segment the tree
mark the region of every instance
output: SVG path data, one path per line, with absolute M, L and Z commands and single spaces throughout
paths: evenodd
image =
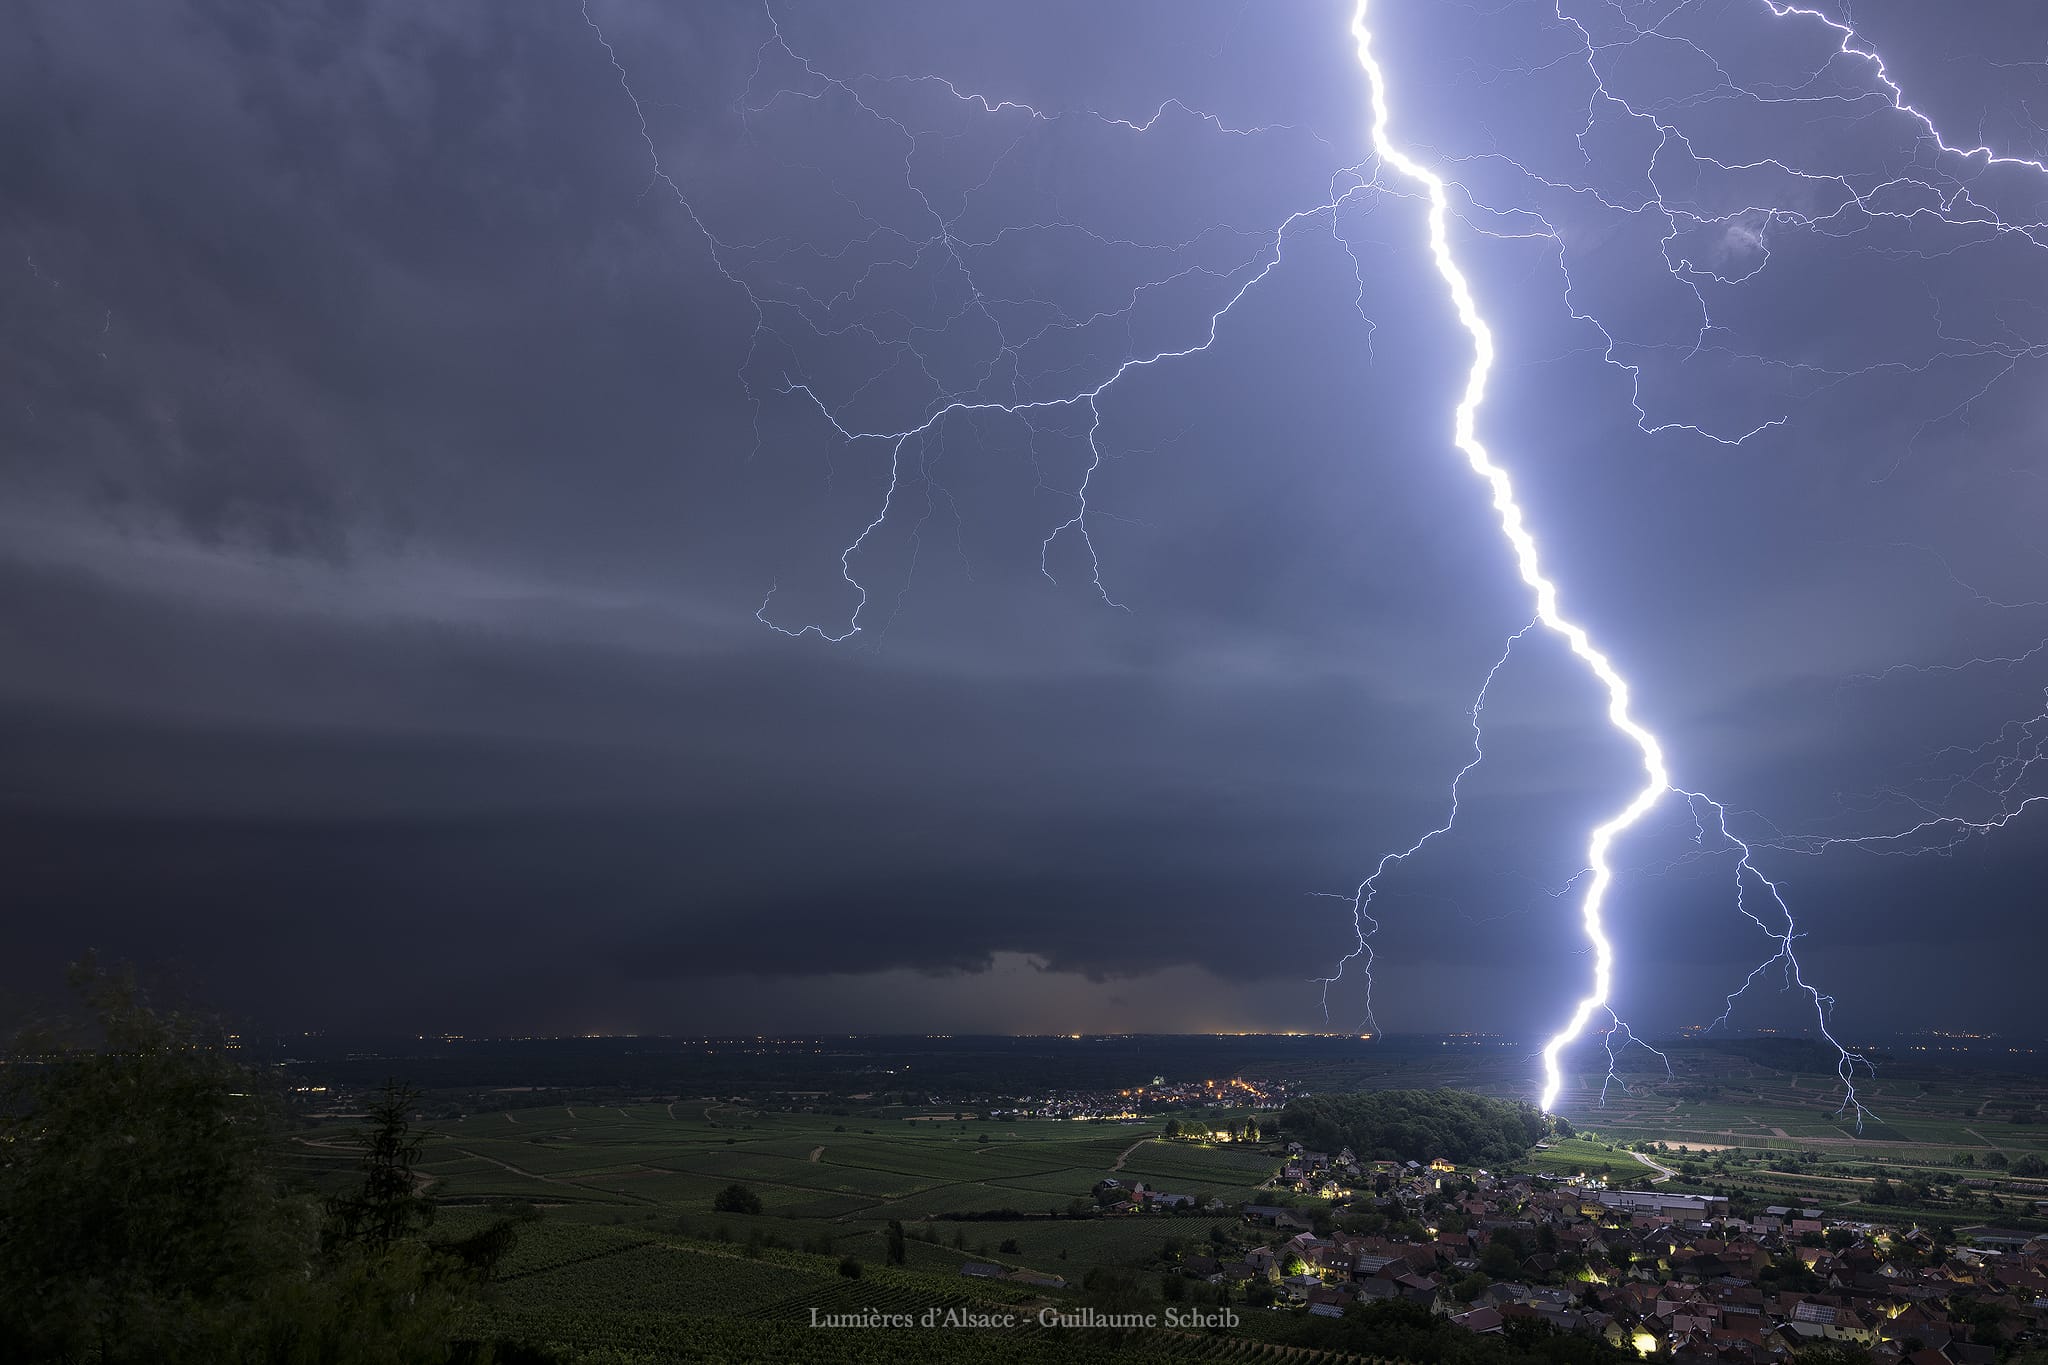
M 1513 1277 L 1521 1269 L 1521 1258 L 1517 1251 L 1505 1241 L 1497 1239 L 1488 1243 L 1482 1252 L 1479 1261 L 1480 1270 L 1496 1279 Z
M 189 1365 L 259 1361 L 272 1365 L 368 1365 L 381 1361 L 436 1362 L 448 1356 L 448 1330 L 470 1277 L 463 1261 L 412 1236 L 423 1221 L 409 1187 L 384 1207 L 405 1216 L 358 1223 L 391 1230 L 379 1243 L 323 1237 L 319 1206 L 272 1181 L 268 1154 L 285 1138 L 264 1077 L 239 1064 L 221 1027 L 197 1016 L 153 1008 L 130 974 L 107 974 L 88 958 L 71 975 L 86 1017 L 52 1019 L 21 1037 L 0 1076 L 0 1359 L 30 1363 L 90 1361 L 97 1365 Z
M 417 1090 L 388 1079 L 378 1100 L 370 1106 L 364 1137 L 366 1147 L 359 1164 L 364 1176 L 360 1190 L 328 1201 L 328 1242 L 357 1242 L 376 1253 L 423 1231 L 433 1221 L 433 1202 L 420 1193 L 415 1168 L 427 1135 L 411 1128 L 410 1113 L 419 1098 Z
M 736 1182 L 720 1190 L 714 1198 L 713 1207 L 716 1212 L 756 1215 L 762 1212 L 763 1206 L 759 1196 L 745 1185 Z
M 1168 1139 L 1176 1139 L 1182 1136 L 1183 1128 L 1178 1118 L 1169 1118 L 1163 1127 L 1162 1136 Z
M 904 1265 L 907 1257 L 906 1239 L 903 1225 L 899 1219 L 891 1219 L 888 1224 L 887 1233 L 887 1260 L 891 1265 Z
M 860 1278 L 863 1272 L 863 1266 L 856 1258 L 849 1256 L 842 1260 L 839 1266 L 839 1272 L 841 1276 L 854 1279 Z
M 235 1296 L 264 1279 L 267 1263 L 293 1241 L 293 1229 L 272 1218 L 277 1202 L 259 1159 L 267 1118 L 219 1035 L 202 1020 L 152 1012 L 131 977 L 105 975 L 89 960 L 73 970 L 71 983 L 90 1013 L 88 1020 L 53 1019 L 19 1041 L 10 1065 L 0 1069 L 0 1147 L 8 1153 L 0 1172 L 0 1358 L 139 1358 L 142 1347 L 203 1306 Z

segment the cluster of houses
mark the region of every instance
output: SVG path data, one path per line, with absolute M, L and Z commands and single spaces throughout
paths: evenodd
M 1351 1303 L 1403 1299 L 1429 1308 L 1474 1333 L 1500 1332 L 1519 1317 L 1597 1335 L 1662 1359 L 1763 1365 L 1822 1341 L 1854 1344 L 1878 1362 L 1905 1365 L 1994 1365 L 2001 1343 L 2048 1341 L 2048 1236 L 1992 1228 L 1962 1229 L 1953 1248 L 1922 1230 L 1827 1218 L 1822 1210 L 1774 1207 L 1750 1217 L 1734 1217 L 1725 1198 L 1653 1191 L 1621 1191 L 1534 1176 L 1455 1175 L 1449 1162 L 1371 1163 L 1290 1148 L 1282 1175 L 1303 1191 L 1368 1176 L 1387 1193 L 1353 1200 L 1410 1226 L 1439 1222 L 1422 1241 L 1340 1232 L 1318 1237 L 1305 1210 L 1247 1204 L 1243 1216 L 1280 1234 L 1231 1261 L 1202 1255 L 1184 1257 L 1181 1272 L 1216 1285 L 1250 1290 L 1256 1284 L 1316 1315 L 1340 1316 Z M 1495 1240 L 1513 1252 L 1487 1254 Z
M 1347 1146 L 1334 1155 L 1304 1148 L 1300 1142 L 1289 1142 L 1286 1148 L 1286 1158 L 1279 1175 L 1269 1182 L 1273 1188 L 1337 1200 L 1349 1196 L 1353 1187 L 1367 1176 L 1368 1170 Z M 1404 1164 L 1389 1162 L 1370 1163 L 1374 1172 L 1419 1178 L 1425 1172 L 1444 1174 L 1455 1172 L 1456 1166 L 1440 1157 L 1426 1165 L 1412 1160 Z
M 1141 1180 L 1134 1180 L 1128 1186 L 1111 1177 L 1101 1182 L 1098 1189 L 1107 1200 L 1106 1211 L 1113 1213 L 1193 1211 L 1197 1208 L 1196 1196 L 1186 1193 L 1165 1191 L 1149 1186 Z M 1207 1212 L 1222 1213 L 1227 1209 L 1221 1198 L 1211 1198 L 1205 1207 Z
M 1148 1084 L 1125 1089 L 1052 1091 L 1041 1098 L 1023 1097 L 1013 1106 L 993 1110 L 991 1118 L 1033 1117 L 1066 1120 L 1133 1121 L 1147 1114 L 1222 1105 L 1236 1111 L 1280 1109 L 1294 1092 L 1288 1084 L 1255 1078 L 1235 1077 L 1221 1081 L 1214 1080 L 1170 1082 L 1156 1075 Z M 1214 1136 L 1228 1141 L 1232 1134 L 1222 1133 Z

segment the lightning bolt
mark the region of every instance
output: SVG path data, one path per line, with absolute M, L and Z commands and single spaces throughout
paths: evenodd
M 1660 740 L 1631 714 L 1628 682 L 1582 626 L 1563 612 L 1557 585 L 1543 571 L 1539 547 L 1514 494 L 1513 481 L 1477 436 L 1478 415 L 1497 356 L 1492 335 L 1450 242 L 1450 181 L 1405 152 L 1393 137 L 1388 79 L 1376 55 L 1369 20 L 1372 0 L 1356 0 L 1351 31 L 1370 95 L 1370 140 L 1381 161 L 1420 186 L 1426 198 L 1429 251 L 1460 325 L 1472 342 L 1473 359 L 1452 422 L 1454 444 L 1491 491 L 1492 503 L 1522 579 L 1535 596 L 1537 622 L 1560 637 L 1606 691 L 1608 720 L 1637 750 L 1646 779 L 1623 807 L 1591 830 L 1585 859 L 1590 872 L 1580 898 L 1581 927 L 1593 954 L 1592 987 L 1541 1051 L 1544 1079 L 1538 1105 L 1553 1112 L 1563 1088 L 1562 1053 L 1582 1036 L 1596 1014 L 1607 1013 L 1611 1024 L 1602 1034 L 1609 1062 L 1600 1097 L 1617 1078 L 1615 1038 L 1646 1047 L 1669 1067 L 1669 1057 L 1640 1040 L 1611 1007 L 1616 957 L 1605 924 L 1604 907 L 1615 878 L 1612 856 L 1616 840 L 1639 824 L 1669 791 L 1714 811 L 1718 835 L 1740 852 L 1735 874 L 1738 911 L 1773 939 L 1775 950 L 1730 997 L 1719 1023 L 1727 1021 L 1736 999 L 1773 965 L 1783 967 L 1788 987 L 1805 992 L 1813 1006 L 1821 1035 L 1835 1051 L 1845 1110 L 1854 1109 L 1859 1127 L 1867 1114 L 1854 1087 L 1859 1068 L 1871 1067 L 1867 1058 L 1844 1047 L 1829 1028 L 1833 999 L 1808 983 L 1795 953 L 1796 922 L 1778 886 L 1755 866 L 1752 847 L 1728 831 L 1725 808 L 1705 794 L 1674 788 Z M 1773 928 L 1750 909 L 1745 897 L 1749 882 L 1761 883 L 1783 919 L 1782 928 Z M 1370 956 L 1361 928 L 1360 947 Z M 1369 901 L 1370 880 L 1360 899 Z
M 1559 638 L 1605 692 L 1607 722 L 1636 752 L 1642 783 L 1587 835 L 1584 870 L 1571 883 L 1591 961 L 1590 986 L 1542 1051 L 1541 1106 L 1553 1111 L 1563 1091 L 1562 1055 L 1600 1021 L 1613 1085 L 1618 1049 L 1645 1044 L 1613 1009 L 1618 970 L 1605 919 L 1618 874 L 1616 849 L 1671 794 L 1692 814 L 1698 856 L 1730 859 L 1736 910 L 1766 941 L 1766 955 L 1727 999 L 1720 1025 L 1753 987 L 1772 977 L 1804 996 L 1837 1060 L 1844 1108 L 1864 1117 L 1855 1082 L 1870 1064 L 1832 1031 L 1833 998 L 1810 984 L 1794 950 L 1801 935 L 1782 882 L 1761 869 L 1760 854 L 1942 852 L 2001 827 L 2044 799 L 2025 785 L 2048 750 L 2048 709 L 1964 753 L 1970 770 L 1890 833 L 1736 835 L 1727 808 L 1708 794 L 1676 786 L 1660 740 L 1634 716 L 1627 678 L 1564 606 L 1507 472 L 1478 434 L 1497 345 L 1454 246 L 1454 226 L 1480 237 L 1525 240 L 1553 250 L 1564 314 L 1623 377 L 1638 431 L 1697 439 L 1708 449 L 1744 446 L 1794 422 L 1796 404 L 1867 379 L 1960 373 L 1965 393 L 1912 438 L 1969 407 L 2048 348 L 2009 322 L 1974 336 L 1932 306 L 1937 345 L 1920 354 L 1839 366 L 1748 352 L 1714 316 L 1714 301 L 1766 277 L 1787 234 L 1850 242 L 1875 226 L 1949 229 L 1959 251 L 1989 244 L 2048 248 L 2048 223 L 1998 212 L 1984 173 L 2042 174 L 2044 163 L 1947 136 L 1907 98 L 1878 53 L 1847 23 L 1785 0 L 1757 0 L 1775 21 L 1825 26 L 1835 45 L 1828 59 L 1869 72 L 1869 90 L 1828 83 L 1821 68 L 1802 86 L 1749 88 L 1676 27 L 1684 4 L 1641 26 L 1616 6 L 1597 23 L 1552 6 L 1570 50 L 1544 64 L 1580 63 L 1589 89 L 1578 139 L 1585 175 L 1544 175 L 1498 152 L 1428 164 L 1395 139 L 1389 79 L 1373 44 L 1371 0 L 1355 0 L 1349 30 L 1369 101 L 1369 159 L 1332 171 L 1326 193 L 1256 227 L 1213 226 L 1186 240 L 1143 241 L 1099 232 L 1059 213 L 972 236 L 966 210 L 1032 130 L 1079 118 L 1107 137 L 1153 137 L 1188 124 L 1220 138 L 1324 137 L 1308 128 L 1235 122 L 1170 98 L 1144 113 L 1050 111 L 933 76 L 836 76 L 792 46 L 774 12 L 737 109 L 744 121 L 800 100 L 858 117 L 901 147 L 900 183 L 921 226 L 871 212 L 834 182 L 832 193 L 861 223 L 836 249 L 722 235 L 663 164 L 642 99 L 585 1 L 580 8 L 631 107 L 654 176 L 705 242 L 716 270 L 747 299 L 755 323 L 738 376 L 758 422 L 767 394 L 814 414 L 839 448 L 874 452 L 886 481 L 877 505 L 837 558 L 850 609 L 832 621 L 786 618 L 772 583 L 755 614 L 783 635 L 843 642 L 878 629 L 864 555 L 924 495 L 910 538 L 912 569 L 925 520 L 953 502 L 936 478 L 949 438 L 961 428 L 990 448 L 990 429 L 1015 423 L 1045 490 L 1065 501 L 1040 541 L 1040 572 L 1056 582 L 1055 554 L 1082 562 L 1093 596 L 1118 609 L 1095 542 L 1097 476 L 1113 453 L 1104 436 L 1105 408 L 1150 373 L 1213 349 L 1235 307 L 1276 272 L 1306 229 L 1327 230 L 1351 259 L 1355 309 L 1371 347 L 1366 276 L 1342 217 L 1387 196 L 1422 206 L 1429 256 L 1473 356 L 1450 421 L 1452 443 L 1489 492 L 1501 535 L 1534 602 L 1534 620 L 1508 640 L 1471 705 L 1472 757 L 1451 777 L 1448 816 L 1402 850 L 1384 855 L 1347 900 L 1356 944 L 1320 982 L 1326 1019 L 1331 987 L 1355 971 L 1365 982 L 1365 1018 L 1373 1030 L 1374 905 L 1387 875 L 1454 829 L 1463 781 L 1481 763 L 1481 713 L 1516 643 L 1537 626 Z M 1590 206 L 1614 220 L 1652 223 L 1664 271 L 1696 318 L 1687 345 L 1636 341 L 1585 298 L 1550 202 Z M 1679 120 L 1713 102 L 1883 115 L 1912 129 L 1907 169 L 1845 174 L 1782 157 L 1729 152 Z M 983 282 L 978 263 L 1005 243 L 1061 237 L 1170 267 L 1145 275 L 1109 306 L 1071 310 L 1048 299 L 1012 299 Z M 1646 376 L 1655 359 L 1749 365 L 1786 385 L 1785 407 L 1718 428 L 1660 409 Z M 946 137 L 890 101 L 917 91 L 1016 135 L 989 160 L 986 178 L 947 201 L 919 181 L 920 158 Z M 1668 99 L 1631 98 L 1612 64 L 1615 51 L 1676 44 L 1714 73 L 1706 88 Z M 1205 290 L 1198 323 L 1175 344 L 1135 346 L 1132 319 L 1148 298 L 1175 289 Z M 796 341 L 869 344 L 884 359 L 847 393 L 809 373 Z M 1618 123 L 1642 133 L 1649 150 L 1635 178 L 1616 185 L 1594 177 L 1592 139 Z M 976 366 L 946 373 L 934 346 L 963 318 L 994 337 Z M 866 294 L 893 274 L 928 286 L 937 322 L 915 320 Z M 1460 167 L 1504 167 L 1529 196 L 1516 207 L 1490 207 Z M 912 412 L 865 417 L 869 394 L 906 377 L 923 385 Z M 844 265 L 850 284 L 813 287 L 782 266 L 798 258 Z M 1910 673 L 2021 665 L 2048 646 L 1949 664 L 1897 666 Z M 1754 254 L 1730 266 L 1706 256 L 1691 241 L 1716 232 Z M 1071 444 L 1078 470 L 1057 480 L 1040 465 L 1041 441 Z M 1978 791 L 1996 802 L 1994 814 L 1955 815 L 1951 803 Z M 1082 354 L 1033 364 L 1050 338 L 1072 341 Z M 1708 173 L 1725 178 L 1710 195 L 1673 190 Z M 1098 349 L 1121 328 L 1121 352 Z M 1895 254 L 1933 259 L 1917 244 Z
M 1544 1081 L 1538 1105 L 1552 1112 L 1564 1084 L 1559 1057 L 1564 1048 L 1579 1037 L 1596 1012 L 1606 1009 L 1612 993 L 1615 954 L 1604 924 L 1603 907 L 1615 875 L 1609 854 L 1614 841 L 1651 811 L 1671 784 L 1659 739 L 1631 715 L 1629 685 L 1584 627 L 1563 613 L 1556 584 L 1544 573 L 1538 546 L 1515 495 L 1512 481 L 1477 436 L 1477 417 L 1495 361 L 1494 339 L 1450 244 L 1448 183 L 1437 173 L 1407 154 L 1393 138 L 1388 81 L 1375 53 L 1368 21 L 1371 0 L 1357 0 L 1350 28 L 1369 90 L 1371 145 L 1384 163 L 1421 187 L 1426 197 L 1429 252 L 1461 327 L 1472 341 L 1473 361 L 1453 416 L 1453 441 L 1477 476 L 1487 484 L 1502 533 L 1511 549 L 1521 579 L 1534 594 L 1537 621 L 1561 639 L 1606 691 L 1608 721 L 1637 748 L 1645 781 L 1621 809 L 1592 829 L 1585 859 L 1591 870 L 1579 903 L 1582 929 L 1593 950 L 1593 987 L 1542 1051 Z

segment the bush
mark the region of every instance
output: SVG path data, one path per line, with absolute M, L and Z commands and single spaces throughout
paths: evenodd
M 721 1190 L 714 1198 L 713 1207 L 716 1212 L 754 1215 L 762 1212 L 763 1205 L 758 1195 L 742 1184 L 734 1183 Z

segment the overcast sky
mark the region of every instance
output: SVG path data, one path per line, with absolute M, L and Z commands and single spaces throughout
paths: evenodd
M 1416 187 L 1373 163 L 1347 5 L 751 5 L 51 3 L 16 13 L 0 58 L 0 774 L 7 988 L 39 990 L 81 949 L 177 966 L 219 1001 L 293 1029 L 1050 1031 L 1322 1028 L 1319 978 L 1353 943 L 1346 897 L 1381 858 L 1444 820 L 1479 684 L 1533 610 L 1449 422 L 1471 353 L 1429 260 Z M 1816 841 L 2015 810 L 2027 795 L 2048 653 L 2009 664 L 2048 635 L 2044 478 L 2048 172 L 1942 153 L 1826 25 L 1749 0 L 1607 6 L 1376 0 L 1398 138 L 1456 178 L 1454 241 L 1501 354 L 1481 431 L 1512 475 L 1568 608 L 1617 660 L 1682 785 L 1714 793 L 1799 912 L 1805 965 L 1851 1035 L 1930 1026 L 2036 1031 L 2044 819 L 1820 851 Z M 1625 803 L 1638 772 L 1587 673 L 1540 631 L 1518 641 L 1494 683 L 1456 828 L 1383 880 L 1374 1006 L 1383 1029 L 1549 1032 L 1587 981 L 1574 893 L 1588 827 Z M 1611 921 L 1624 965 L 1616 1005 L 1645 1032 L 1707 1021 L 1775 945 L 1736 909 L 1733 855 L 1673 798 L 1620 846 Z M 1932 7 L 1858 3 L 1858 36 L 1956 145 L 2048 154 L 2048 21 L 2034 5 Z M 1770 974 L 1735 1006 L 1736 1027 L 1802 1022 Z M 1332 994 L 1332 1028 L 1362 1026 L 1351 978 Z

